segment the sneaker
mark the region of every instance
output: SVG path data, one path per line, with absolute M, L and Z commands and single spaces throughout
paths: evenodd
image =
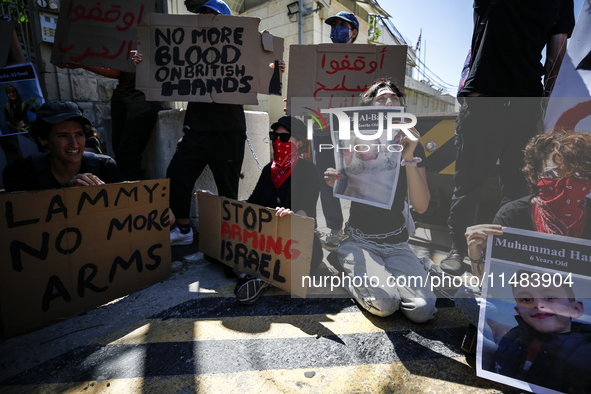
M 171 246 L 186 245 L 191 245 L 193 242 L 193 231 L 191 227 L 189 232 L 185 234 L 181 233 L 179 228 L 175 227 L 170 233 L 170 238 Z
M 234 292 L 238 300 L 243 303 L 249 305 L 253 305 L 258 301 L 262 294 L 270 285 L 262 280 L 252 276 L 248 275 L 239 280 L 235 288 Z
M 325 245 L 335 247 L 339 245 L 340 241 L 340 237 L 339 230 L 331 230 L 331 233 L 326 237 L 325 241 Z
M 460 276 L 466 271 L 467 265 L 463 264 L 463 261 L 465 257 L 465 254 L 461 252 L 453 245 L 447 257 L 440 262 L 440 268 L 446 273 L 456 276 Z

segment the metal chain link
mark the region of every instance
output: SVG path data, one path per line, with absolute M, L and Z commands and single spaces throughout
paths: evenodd
M 353 239 L 359 242 L 362 242 L 377 246 L 383 247 L 385 245 L 371 240 L 374 239 L 382 240 L 384 239 L 401 234 L 407 226 L 403 225 L 399 228 L 390 232 L 382 234 L 366 234 L 362 232 L 358 229 L 350 228 L 348 221 L 345 225 L 345 234 L 349 236 Z
M 252 145 L 247 132 L 245 131 L 247 142 L 254 158 L 260 171 L 264 170 L 260 163 Z

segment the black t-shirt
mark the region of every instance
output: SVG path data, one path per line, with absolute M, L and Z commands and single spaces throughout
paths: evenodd
M 531 206 L 530 201 L 534 196 L 530 195 L 508 203 L 502 206 L 497 213 L 493 221 L 493 224 L 498 224 L 503 226 L 516 228 L 525 230 L 536 231 L 536 229 L 531 218 Z M 591 200 L 587 199 L 587 220 L 585 228 L 583 231 L 581 238 L 591 240 Z
M 28 157 L 16 160 L 5 167 L 2 175 L 6 192 L 27 191 L 31 191 L 49 189 L 55 189 L 64 187 L 56 179 L 49 170 L 50 181 L 50 188 L 40 186 L 37 177 L 32 155 Z M 99 170 L 101 174 L 96 174 L 100 179 L 106 183 L 116 183 L 122 181 L 119 169 L 115 161 L 108 156 L 97 154 Z M 83 156 L 81 167 L 79 173 L 86 173 L 91 172 Z
M 184 121 L 184 125 L 189 127 L 190 132 L 213 132 L 236 131 L 246 131 L 246 123 L 244 111 L 242 105 L 232 104 L 209 103 L 199 102 L 189 102 L 186 112 Z
M 308 217 L 316 218 L 316 208 L 320 187 L 315 165 L 303 159 L 299 159 L 290 176 L 279 188 L 275 187 L 272 181 L 271 174 L 271 163 L 265 166 L 255 188 L 252 193 L 247 202 L 272 208 L 281 207 L 288 208 L 295 212 L 301 210 L 305 211 Z
M 499 0 L 490 11 L 487 23 L 481 36 L 472 35 L 472 63 L 469 75 L 461 94 L 466 95 L 477 93 L 498 97 L 541 97 L 543 93 L 541 78 L 544 74 L 544 68 L 541 62 L 541 53 L 551 36 L 566 33 L 570 37 L 575 24 L 573 0 Z M 474 26 L 478 26 L 492 0 L 474 0 Z
M 401 167 L 395 194 L 394 200 L 390 209 L 384 209 L 369 205 L 356 202 L 351 202 L 349 223 L 350 227 L 357 229 L 366 234 L 383 234 L 391 232 L 403 226 L 405 222 L 404 213 L 404 204 L 407 194 L 407 183 L 406 170 Z M 371 239 L 375 242 L 393 244 L 408 241 L 408 232 L 405 228 L 400 234 L 383 239 Z M 420 141 L 415 149 L 414 156 L 422 159 L 417 167 L 427 167 L 427 161 L 423 146 Z
M 122 71 L 117 81 L 119 82 L 112 95 L 112 101 L 147 101 L 144 93 L 136 89 L 135 81 L 136 73 Z

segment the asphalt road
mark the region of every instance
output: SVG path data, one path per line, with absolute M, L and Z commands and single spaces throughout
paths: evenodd
M 233 296 L 235 280 L 226 278 L 221 267 L 203 260 L 195 245 L 173 248 L 174 272 L 169 279 L 91 311 L 17 338 L 0 341 L 0 393 L 346 393 L 479 393 L 518 392 L 511 388 L 475 377 L 474 356 L 466 358 L 460 347 L 467 323 L 450 300 L 442 298 L 437 301 L 438 313 L 436 319 L 424 324 L 413 323 L 399 313 L 387 318 L 379 318 L 360 310 L 350 298 L 327 298 L 295 299 L 279 289 L 270 289 L 255 306 L 243 306 Z M 431 255 L 438 253 L 425 249 L 417 249 L 417 253 Z

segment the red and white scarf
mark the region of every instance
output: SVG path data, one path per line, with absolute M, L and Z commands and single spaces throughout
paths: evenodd
M 585 227 L 587 215 L 586 196 L 590 191 L 591 185 L 591 181 L 584 180 L 577 178 L 562 178 L 555 180 L 540 178 L 537 185 L 540 191 L 535 208 L 535 222 L 538 232 L 562 235 L 580 238 Z
M 290 176 L 292 171 L 299 159 L 299 154 L 296 147 L 290 141 L 283 143 L 278 137 L 273 144 L 273 157 L 274 159 L 271 165 L 271 175 L 274 186 L 278 189 Z

